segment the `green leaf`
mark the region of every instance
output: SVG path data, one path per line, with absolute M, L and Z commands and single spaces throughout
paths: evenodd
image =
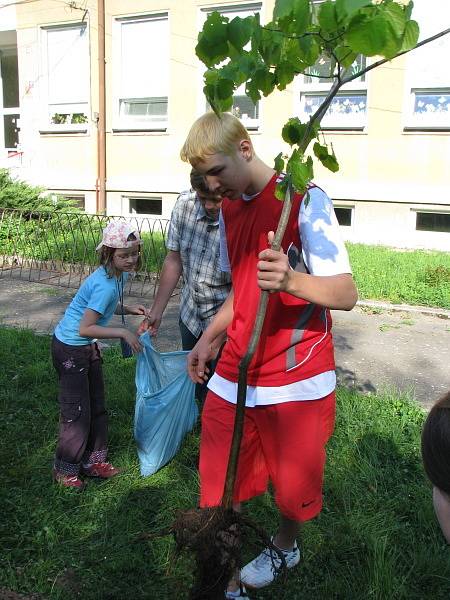
M 215 11 L 209 14 L 204 24 L 201 34 L 207 41 L 209 43 L 214 43 L 219 44 L 228 41 L 227 24 L 227 19 L 218 12 Z
M 287 61 L 281 61 L 277 66 L 274 73 L 277 82 L 277 86 L 279 90 L 283 91 L 290 82 L 294 79 L 295 73 L 291 63 Z
M 262 31 L 260 42 L 258 50 L 263 59 L 268 66 L 275 65 L 279 62 L 284 38 L 284 36 L 282 32 L 270 30 L 265 27 Z M 267 27 L 275 26 L 273 24 L 268 24 Z
M 217 69 L 208 69 L 204 74 L 204 80 L 206 85 L 214 86 L 217 82 L 219 78 L 219 74 Z
M 310 23 L 310 5 L 309 0 L 276 0 L 273 16 L 273 21 L 275 21 L 278 29 L 285 33 L 290 34 L 300 35 L 306 31 Z
M 242 50 L 246 44 L 250 41 L 252 35 L 254 23 L 254 18 L 250 16 L 243 19 L 237 16 L 228 24 L 227 35 L 228 33 L 228 40 L 232 45 L 232 46 L 238 50 Z
M 306 130 L 307 126 L 306 124 L 302 124 L 300 120 L 296 117 L 294 117 L 289 119 L 283 127 L 282 132 L 282 137 L 284 141 L 291 145 L 298 144 L 302 139 Z
M 277 184 L 275 190 L 275 197 L 279 200 L 283 202 L 285 199 L 286 192 L 288 187 L 289 181 L 288 176 L 284 177 L 282 181 Z
M 218 95 L 218 85 L 206 85 L 203 89 L 204 94 L 208 101 L 208 102 L 216 113 L 226 112 L 231 110 L 233 101 L 232 95 L 221 99 Z
M 261 98 L 261 96 L 259 88 L 256 81 L 254 79 L 250 79 L 246 84 L 246 89 L 245 87 L 246 94 L 252 101 L 255 105 Z
M 347 19 L 352 16 L 358 11 L 362 8 L 373 5 L 372 0 L 336 0 L 335 6 L 336 10 L 336 14 L 339 22 L 341 22 Z
M 275 170 L 278 174 L 282 172 L 284 168 L 285 162 L 282 152 L 280 152 L 275 158 L 274 164 L 274 168 Z
M 211 67 L 225 59 L 228 55 L 228 45 L 227 20 L 216 11 L 210 14 L 206 20 L 202 31 L 198 37 L 198 43 L 195 50 L 198 57 L 206 66 Z
M 387 41 L 387 35 L 388 25 L 385 19 L 382 15 L 378 15 L 368 18 L 357 14 L 350 22 L 346 35 L 346 39 L 347 43 L 354 52 L 363 54 L 367 56 L 381 55 Z
M 258 89 L 262 92 L 264 96 L 268 96 L 273 90 L 275 86 L 275 75 L 266 68 L 261 67 L 256 70 L 254 74 L 253 79 Z
M 340 168 L 333 150 L 331 154 L 330 154 L 327 147 L 320 144 L 321 143 L 316 142 L 313 147 L 314 154 L 326 168 L 333 172 L 337 172 Z
M 273 13 L 273 21 L 286 17 L 291 16 L 294 10 L 294 2 L 291 0 L 276 0 Z
M 320 5 L 319 4 L 318 21 L 320 26 L 323 31 L 329 33 L 335 31 L 338 27 L 338 26 L 335 8 L 335 3 L 330 0 L 327 1 Z
M 356 59 L 358 55 L 354 52 L 347 46 L 340 46 L 335 48 L 334 53 L 342 67 L 347 68 L 353 64 Z
M 313 162 L 311 157 L 308 157 L 306 161 L 304 161 L 304 157 L 298 150 L 294 150 L 287 164 L 287 173 L 291 175 L 294 188 L 298 191 L 303 193 L 306 189 L 313 176 Z
M 417 43 L 419 36 L 420 31 L 419 26 L 417 22 L 413 20 L 406 22 L 406 25 L 401 47 L 401 51 L 408 50 L 415 47 Z
M 195 48 L 196 56 L 208 67 L 212 67 L 221 62 L 228 57 L 228 43 L 224 42 L 216 44 L 211 44 L 204 38 L 200 34 L 199 41 Z
M 414 5 L 414 4 L 413 0 L 409 0 L 411 1 L 406 5 L 404 7 L 405 12 L 405 16 L 406 20 L 409 20 L 411 17 Z
M 216 97 L 220 100 L 225 100 L 233 96 L 234 87 L 234 83 L 231 79 L 219 79 L 216 85 Z
M 391 2 L 385 5 L 381 5 L 382 14 L 384 14 L 389 22 L 390 26 L 394 32 L 395 36 L 400 39 L 403 36 L 405 27 L 405 16 L 403 8 L 395 2 Z
M 300 51 L 299 56 L 301 60 L 305 63 L 310 66 L 314 65 L 318 59 L 321 53 L 321 48 L 319 44 L 314 36 L 308 36 L 299 39 L 298 44 Z

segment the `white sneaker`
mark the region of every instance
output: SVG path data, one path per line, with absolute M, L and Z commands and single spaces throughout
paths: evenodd
M 250 600 L 246 592 L 246 591 L 245 587 L 244 587 L 241 582 L 240 587 L 236 592 L 232 592 L 228 591 L 225 594 L 225 599 L 228 600 L 238 599 L 245 600 Z
M 276 552 L 270 548 L 266 548 L 260 555 L 241 569 L 241 581 L 250 588 L 261 588 L 266 586 L 273 582 L 280 572 L 282 561 Z M 300 552 L 296 543 L 292 551 L 282 551 L 285 559 L 286 565 L 288 569 L 292 568 L 298 564 L 300 560 Z

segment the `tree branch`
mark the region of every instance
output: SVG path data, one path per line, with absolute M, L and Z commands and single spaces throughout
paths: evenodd
M 347 83 L 356 79 L 360 77 L 371 70 L 393 60 L 398 57 L 410 52 L 424 45 L 442 37 L 450 33 L 450 28 L 448 28 L 418 43 L 417 43 L 415 47 L 408 50 L 403 51 L 391 58 L 382 59 L 372 64 L 353 75 L 345 79 L 343 83 Z

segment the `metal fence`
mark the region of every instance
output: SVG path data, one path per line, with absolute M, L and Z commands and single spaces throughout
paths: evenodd
M 157 287 L 162 266 L 166 253 L 165 242 L 169 221 L 149 218 L 95 215 L 76 212 L 34 212 L 0 208 L 0 278 L 15 278 L 57 286 L 72 288 L 78 288 L 81 283 L 98 265 L 98 257 L 95 249 L 101 239 L 102 229 L 112 220 L 126 220 L 136 224 L 136 229 L 140 232 L 143 242 L 141 249 L 142 255 L 142 266 L 139 272 L 129 279 L 126 292 L 134 296 L 154 296 Z

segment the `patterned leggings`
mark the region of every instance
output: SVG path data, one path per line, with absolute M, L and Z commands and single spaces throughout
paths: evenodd
M 58 398 L 60 410 L 59 435 L 55 458 L 55 469 L 63 474 L 77 475 L 82 463 L 105 462 L 107 453 L 107 415 L 105 407 L 102 361 L 99 348 L 96 343 L 82 346 L 73 346 L 62 343 L 53 335 L 52 344 L 52 359 L 59 378 L 59 391 Z

